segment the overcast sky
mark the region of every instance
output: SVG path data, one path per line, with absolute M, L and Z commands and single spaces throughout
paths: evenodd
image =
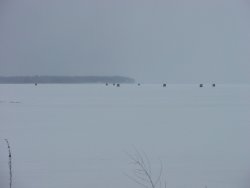
M 160 82 L 164 81 L 184 83 L 195 82 L 246 82 L 250 83 L 250 0 L 0 0 L 0 75 L 117 75 L 130 76 L 141 82 Z

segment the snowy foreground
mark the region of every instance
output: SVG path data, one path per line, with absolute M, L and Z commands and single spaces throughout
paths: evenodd
M 0 188 L 8 188 L 8 154 L 4 138 L 9 138 L 13 155 L 13 169 L 14 177 L 13 188 L 136 188 L 140 186 L 128 178 L 125 174 L 133 175 L 133 167 L 130 159 L 126 153 L 135 153 L 134 148 L 147 153 L 156 175 L 159 171 L 159 161 L 163 162 L 167 184 L 167 188 L 217 188 L 250 188 L 250 85 L 217 85 L 214 89 L 209 85 L 199 89 L 198 85 L 167 85 L 166 89 L 159 85 L 121 85 L 121 87 L 98 85 L 0 85 Z

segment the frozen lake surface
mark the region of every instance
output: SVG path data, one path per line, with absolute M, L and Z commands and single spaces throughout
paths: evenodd
M 0 188 L 8 188 L 8 155 L 6 145 L 3 139 L 8 138 L 12 147 L 14 179 L 13 188 L 101 188 L 134 188 L 141 187 L 129 179 L 125 174 L 132 175 L 133 166 L 130 165 L 130 159 L 126 153 L 134 153 L 134 147 L 147 154 L 157 175 L 159 169 L 159 161 L 163 161 L 168 188 L 222 188 L 250 188 L 250 85 L 218 85 L 214 88 L 209 85 L 200 88 L 196 85 L 167 85 L 166 89 L 159 85 L 121 85 L 121 87 L 98 85 L 0 85 Z

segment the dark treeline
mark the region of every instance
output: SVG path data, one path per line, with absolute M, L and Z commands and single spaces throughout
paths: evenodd
M 70 83 L 118 83 L 133 83 L 136 81 L 133 79 L 128 77 L 118 76 L 0 76 L 0 83 L 3 84 L 16 84 L 35 83 Z

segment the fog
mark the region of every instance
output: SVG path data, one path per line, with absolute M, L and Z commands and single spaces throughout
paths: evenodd
M 130 76 L 141 82 L 161 82 L 166 81 L 176 83 L 216 82 L 229 83 L 249 83 L 250 57 L 250 3 L 246 0 L 170 0 L 166 1 L 162 0 L 153 1 L 149 0 L 82 0 L 21 0 L 0 0 L 0 75 L 4 76 L 21 75 L 105 75 L 110 76 L 115 75 Z
M 136 177 L 133 172 L 135 168 L 128 154 L 135 155 L 134 147 L 147 155 L 152 166 L 153 178 L 157 177 L 160 170 L 160 160 L 163 165 L 163 177 L 167 182 L 167 188 L 239 188 L 250 188 L 250 136 L 250 115 L 249 85 L 237 85 L 219 84 L 214 87 L 206 85 L 202 88 L 195 84 L 168 84 L 166 88 L 159 84 L 143 84 L 139 87 L 135 85 L 121 84 L 121 87 L 106 86 L 97 84 L 87 85 L 40 84 L 36 86 L 30 84 L 8 85 L 0 84 L 0 188 L 7 188 L 9 179 L 8 170 L 8 151 L 3 138 L 8 138 L 11 146 L 13 165 L 13 188 L 77 188 L 81 187 L 96 188 L 102 187 L 111 188 L 138 188 L 142 187 L 126 176 Z M 155 188 L 160 188 L 159 183 Z

